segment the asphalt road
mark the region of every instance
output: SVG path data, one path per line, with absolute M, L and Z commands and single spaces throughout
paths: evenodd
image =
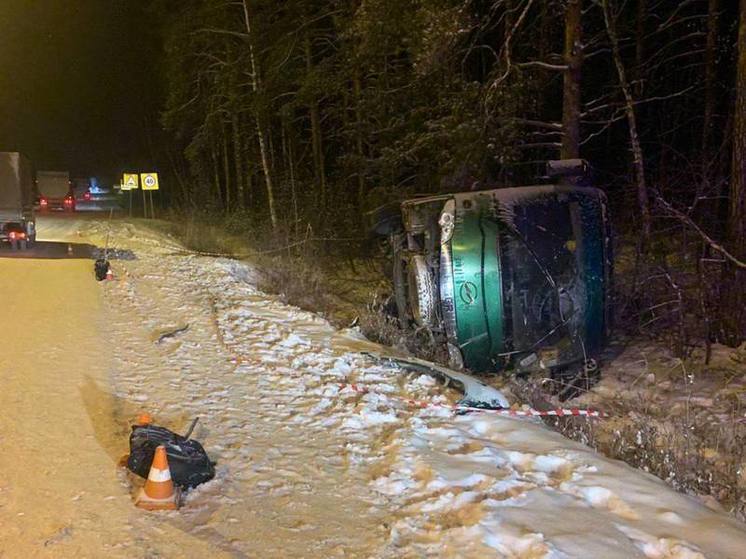
M 26 250 L 12 250 L 10 246 L 6 243 L 0 244 L 0 258 L 13 259 L 78 259 L 82 258 L 87 259 L 93 258 L 95 246 L 84 243 L 71 243 L 52 241 L 38 241 Z
M 67 243 L 43 242 L 26 254 L 11 254 L 7 247 L 1 251 L 0 268 L 0 319 L 4 332 L 0 362 L 2 385 L 0 392 L 0 439 L 3 450 L 0 455 L 0 554 L 4 557 L 47 556 L 59 553 L 61 545 L 78 531 L 85 531 L 89 536 L 64 551 L 92 557 L 110 539 L 95 528 L 107 517 L 126 524 L 120 508 L 100 497 L 94 502 L 89 496 L 127 496 L 111 473 L 112 464 L 97 442 L 93 425 L 111 416 L 106 399 L 88 397 L 89 387 L 106 383 L 108 360 L 107 340 L 103 330 L 102 293 L 93 276 L 91 260 L 67 255 Z M 85 401 L 96 403 L 86 407 Z
M 58 212 L 38 213 L 36 217 L 37 229 L 37 241 L 26 250 L 12 250 L 10 243 L 0 243 L 0 259 L 96 259 L 97 251 L 94 245 L 84 242 L 78 237 L 70 237 L 69 232 L 75 229 L 75 225 L 82 221 L 96 221 L 108 218 L 110 209 L 99 211 L 92 209 L 94 205 L 73 213 Z M 116 219 L 121 215 L 121 210 L 113 214 Z
M 125 419 L 114 393 L 114 372 L 117 363 L 111 352 L 119 337 L 110 329 L 106 299 L 115 282 L 96 282 L 90 258 L 95 245 L 76 241 L 88 221 L 105 220 L 107 213 L 89 216 L 56 214 L 38 218 L 39 243 L 26 253 L 12 252 L 7 246 L 0 249 L 0 323 L 4 332 L 0 350 L 0 509 L 0 557 L 153 557 L 150 547 L 157 538 L 167 556 L 181 556 L 175 550 L 186 544 L 197 556 L 210 557 L 209 547 L 168 524 L 158 528 L 158 533 L 144 542 L 141 534 L 150 528 L 151 518 L 131 505 L 131 488 L 118 462 L 127 450 L 129 413 Z

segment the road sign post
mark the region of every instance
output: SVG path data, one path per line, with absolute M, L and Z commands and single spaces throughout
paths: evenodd
M 154 206 L 152 192 L 159 190 L 159 183 L 158 174 L 155 172 L 148 173 L 140 173 L 140 180 L 142 187 L 144 198 L 145 196 L 145 191 L 148 191 L 148 196 L 150 200 L 151 213 L 151 217 L 155 218 Z
M 122 181 L 120 184 L 120 192 L 127 192 L 128 200 L 128 214 L 131 219 L 132 215 L 132 189 Z
M 125 173 L 124 172 L 121 189 L 129 191 L 129 214 L 132 218 L 132 213 L 133 197 L 132 190 L 139 189 L 139 175 L 134 173 Z

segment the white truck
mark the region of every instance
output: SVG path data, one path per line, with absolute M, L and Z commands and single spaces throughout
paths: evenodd
M 15 152 L 0 152 L 0 242 L 8 242 L 13 250 L 21 249 L 25 250 L 36 238 L 36 228 L 33 201 L 33 176 L 30 163 L 22 154 Z
M 72 191 L 72 184 L 70 180 L 70 176 L 68 172 L 53 171 L 38 171 L 36 177 L 37 188 L 39 195 L 39 206 L 42 211 L 57 209 L 71 212 L 75 210 L 75 198 Z

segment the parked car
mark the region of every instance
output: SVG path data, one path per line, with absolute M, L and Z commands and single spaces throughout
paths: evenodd
M 606 198 L 601 190 L 558 181 L 551 184 L 420 197 L 400 202 L 398 216 L 379 212 L 374 219 L 374 231 L 388 236 L 393 252 L 392 280 L 397 311 L 401 321 L 430 331 L 435 339 L 447 344 L 452 367 L 482 372 L 510 369 L 519 372 L 547 371 L 562 375 L 579 367 L 595 368 L 594 356 L 602 349 L 611 325 L 611 290 L 612 272 L 611 236 Z

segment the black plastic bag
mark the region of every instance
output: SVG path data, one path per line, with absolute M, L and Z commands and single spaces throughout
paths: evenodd
M 94 266 L 95 276 L 97 281 L 101 281 L 105 280 L 110 265 L 107 259 L 100 258 L 95 261 Z
M 147 479 L 157 445 L 165 445 L 171 477 L 174 483 L 182 488 L 193 488 L 212 479 L 215 474 L 214 463 L 209 458 L 206 452 L 200 443 L 194 440 L 186 438 L 162 427 L 151 425 L 140 426 L 135 424 L 130 435 L 130 452 L 127 462 L 127 468 L 134 473 Z

